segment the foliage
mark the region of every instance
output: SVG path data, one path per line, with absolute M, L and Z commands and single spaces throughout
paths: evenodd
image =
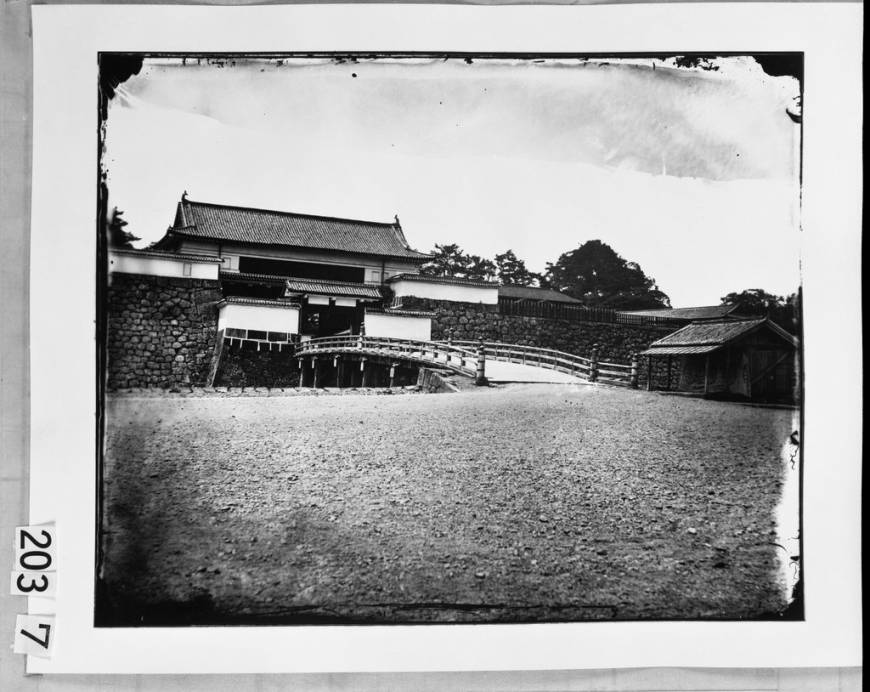
M 722 304 L 739 306 L 737 312 L 742 315 L 753 316 L 766 316 L 772 321 L 793 334 L 798 334 L 801 309 L 801 303 L 799 291 L 786 296 L 780 296 L 769 293 L 762 289 L 747 289 L 739 292 L 732 292 L 721 298 Z
M 108 243 L 110 247 L 123 248 L 133 248 L 132 243 L 140 239 L 128 231 L 124 231 L 124 227 L 128 225 L 128 222 L 122 218 L 123 212 L 115 207 L 107 219 L 106 228 Z
M 599 240 L 591 240 L 572 251 L 562 254 L 555 263 L 548 263 L 542 284 L 548 287 L 579 299 L 588 305 L 602 306 L 618 309 L 670 308 L 670 301 L 667 295 L 660 290 L 653 279 L 646 276 L 637 263 L 626 261 L 608 245 Z
M 539 274 L 532 272 L 527 269 L 524 261 L 516 257 L 515 253 L 510 248 L 503 253 L 495 255 L 495 264 L 497 268 L 497 274 L 500 284 L 505 285 L 532 286 L 539 282 L 540 278 Z
M 426 276 L 463 278 L 478 280 L 491 280 L 495 278 L 497 271 L 496 264 L 491 260 L 475 255 L 466 254 L 457 244 L 436 244 L 432 259 L 421 266 L 421 273 Z
M 482 280 L 491 281 L 495 279 L 497 270 L 495 263 L 491 260 L 475 255 L 469 255 L 465 278 L 476 280 Z

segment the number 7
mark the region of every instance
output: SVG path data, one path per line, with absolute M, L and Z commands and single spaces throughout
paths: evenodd
M 32 640 L 44 648 L 48 650 L 50 631 L 50 624 L 39 624 L 38 629 L 44 629 L 45 636 L 43 641 L 26 630 L 21 628 L 20 633 Z

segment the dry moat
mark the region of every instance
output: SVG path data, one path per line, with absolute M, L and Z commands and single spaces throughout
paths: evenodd
M 773 517 L 782 482 L 782 445 L 792 431 L 794 412 L 606 387 L 551 385 L 515 385 L 447 394 L 235 396 L 165 396 L 109 395 L 106 412 L 103 557 L 97 620 L 103 625 L 383 622 L 463 622 L 776 617 L 788 604 L 780 574 Z

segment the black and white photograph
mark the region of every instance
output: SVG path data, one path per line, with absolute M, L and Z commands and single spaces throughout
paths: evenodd
M 799 256 L 803 63 L 802 53 L 509 54 L 449 53 L 168 54 L 103 52 L 99 56 L 97 281 L 98 497 L 95 625 L 100 628 L 217 625 L 333 625 L 765 620 L 803 620 L 801 538 L 802 285 Z
M 355 689 L 846 689 L 860 677 L 861 645 L 861 27 L 862 6 L 852 3 L 651 3 L 484 7 L 458 4 L 34 5 L 4 7 L 2 72 L 21 71 L 3 90 L 2 278 L 3 512 L 11 570 L 2 612 L 11 645 L 0 653 L 1 687 L 40 686 Z

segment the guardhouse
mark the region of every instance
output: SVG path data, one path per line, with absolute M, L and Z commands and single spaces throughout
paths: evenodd
M 649 348 L 640 354 L 648 357 L 648 368 L 652 369 L 652 359 L 667 359 L 669 374 L 671 363 L 676 359 L 678 374 L 674 389 L 719 398 L 732 398 L 762 402 L 779 402 L 796 403 L 798 339 L 766 318 L 745 319 L 725 319 L 694 322 L 652 343 Z

